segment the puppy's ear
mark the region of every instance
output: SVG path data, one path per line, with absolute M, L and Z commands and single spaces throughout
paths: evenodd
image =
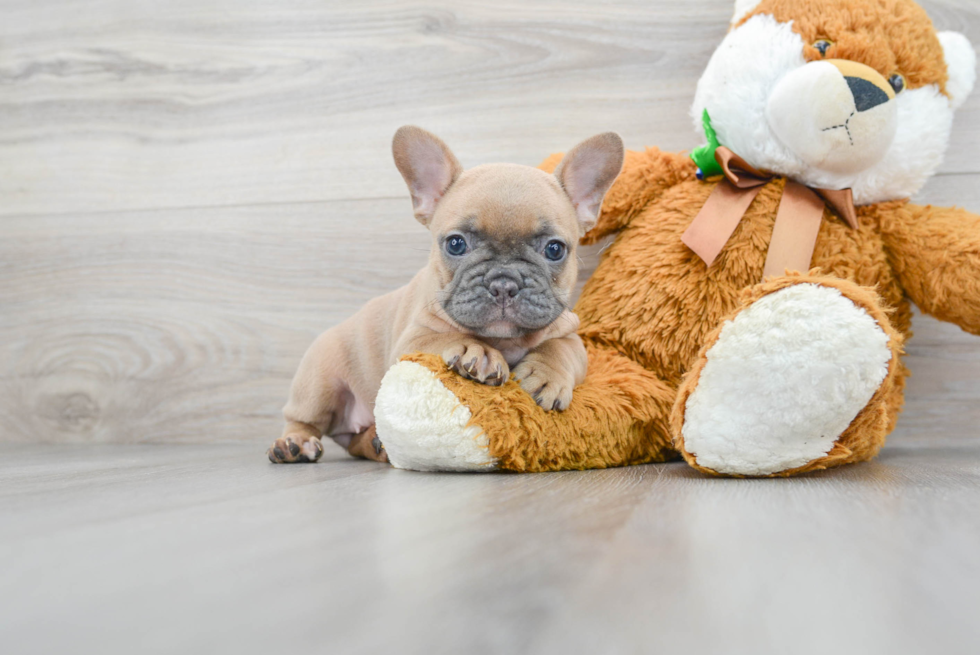
M 594 136 L 581 143 L 566 154 L 554 173 L 576 210 L 580 225 L 580 234 L 584 236 L 596 223 L 604 196 L 621 171 L 624 160 L 624 148 L 622 140 L 618 134 L 611 132 Z
M 461 165 L 446 145 L 436 136 L 420 128 L 413 126 L 402 126 L 394 135 L 392 146 L 395 163 L 409 188 L 416 218 L 424 225 L 428 225 L 438 202 L 462 171 Z

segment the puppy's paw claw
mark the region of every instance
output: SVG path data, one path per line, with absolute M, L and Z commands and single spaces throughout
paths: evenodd
M 501 386 L 506 382 L 507 378 L 504 374 L 503 367 L 498 365 L 496 370 L 484 380 L 484 384 L 492 386 Z
M 452 346 L 443 353 L 443 358 L 448 367 L 463 377 L 484 384 L 492 386 L 501 386 L 510 376 L 509 366 L 501 353 L 495 349 L 476 341 L 466 341 Z

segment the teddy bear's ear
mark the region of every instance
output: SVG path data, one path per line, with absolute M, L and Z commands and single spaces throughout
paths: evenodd
M 760 5 L 762 0 L 735 0 L 735 9 L 731 24 L 735 25 Z
M 976 80 L 976 53 L 967 38 L 962 34 L 955 32 L 941 32 L 937 34 L 943 49 L 949 77 L 946 88 L 951 100 L 951 106 L 955 109 L 960 107 L 972 91 Z

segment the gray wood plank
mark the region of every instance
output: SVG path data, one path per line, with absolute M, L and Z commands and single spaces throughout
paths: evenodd
M 298 360 L 316 334 L 353 313 L 369 298 L 403 284 L 425 263 L 430 236 L 411 216 L 407 199 L 87 215 L 5 218 L 9 238 L 0 242 L 0 369 L 0 440 L 79 442 L 206 442 L 247 440 L 264 443 L 280 431 L 280 410 Z M 928 317 L 916 316 L 914 337 L 907 350 L 914 375 L 909 385 L 908 406 L 896 437 L 928 438 L 944 434 L 975 436 L 980 422 L 980 340 Z M 950 176 L 956 183 L 945 195 L 950 199 L 969 196 L 978 176 Z M 592 272 L 604 243 L 582 251 L 582 281 Z
M 250 445 L 148 446 L 0 445 L 0 645 L 5 653 L 259 652 L 558 653 L 861 653 L 973 653 L 980 642 L 977 548 L 980 544 L 980 440 L 909 447 L 891 444 L 876 462 L 790 480 L 720 480 L 703 477 L 680 463 L 611 470 L 522 476 L 416 474 L 328 455 L 319 466 L 275 467 L 261 460 Z
M 975 507 L 979 469 L 970 451 L 946 446 L 907 449 L 892 446 L 872 464 L 774 484 L 728 480 L 717 487 L 689 471 L 675 469 L 622 528 L 599 562 L 567 599 L 570 608 L 537 635 L 530 653 L 588 652 L 619 653 L 656 652 L 848 654 L 945 652 L 971 654 L 980 646 L 980 593 L 974 583 L 978 574 L 975 553 L 980 541 L 980 516 Z
M 120 0 L 31 2 L 6 1 L 0 32 L 0 83 L 5 91 L 0 99 L 0 215 L 312 201 L 401 195 L 401 183 L 387 156 L 391 135 L 400 124 L 419 123 L 442 134 L 467 164 L 500 160 L 531 164 L 594 133 L 611 129 L 621 132 L 630 147 L 690 148 L 700 142 L 687 113 L 699 74 L 726 31 L 732 0 L 682 2 L 631 0 L 600 4 L 585 1 L 481 2 L 239 2 L 233 7 L 211 0 L 178 0 L 166 4 Z M 980 136 L 980 94 L 973 96 L 960 112 L 945 172 L 980 172 L 972 146 Z M 980 7 L 968 0 L 926 1 L 938 27 L 958 29 L 980 44 Z
M 412 217 L 408 198 L 402 199 L 127 214 L 5 218 L 11 238 L 0 241 L 0 379 L 6 390 L 0 397 L 0 432 L 6 440 L 107 441 L 265 439 L 279 431 L 279 412 L 298 360 L 315 335 L 353 313 L 368 298 L 403 285 L 426 260 L 429 235 Z

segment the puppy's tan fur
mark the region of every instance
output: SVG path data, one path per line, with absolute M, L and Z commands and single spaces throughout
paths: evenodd
M 503 322 L 469 330 L 450 318 L 439 297 L 454 277 L 441 244 L 446 234 L 464 227 L 484 233 L 495 243 L 525 243 L 545 228 L 568 245 L 564 267 L 552 280 L 554 296 L 566 307 L 577 276 L 576 242 L 594 225 L 603 197 L 622 167 L 622 141 L 612 133 L 591 138 L 570 151 L 554 176 L 532 167 L 509 164 L 486 164 L 464 172 L 450 150 L 438 138 L 418 128 L 404 127 L 397 132 L 393 144 L 394 159 L 411 192 L 416 218 L 432 231 L 434 242 L 428 264 L 403 288 L 369 301 L 356 315 L 320 335 L 305 354 L 293 381 L 285 411 L 286 427 L 269 452 L 269 459 L 276 463 L 317 461 L 322 453 L 321 435 L 329 435 L 354 455 L 387 462 L 386 455 L 374 432 L 373 406 L 384 373 L 404 355 L 416 352 L 440 355 L 448 366 L 463 376 L 488 385 L 501 385 L 512 373 L 545 409 L 565 409 L 570 401 L 573 387 L 584 379 L 587 365 L 586 352 L 576 332 L 580 321 L 568 308 L 548 326 L 529 332 Z

